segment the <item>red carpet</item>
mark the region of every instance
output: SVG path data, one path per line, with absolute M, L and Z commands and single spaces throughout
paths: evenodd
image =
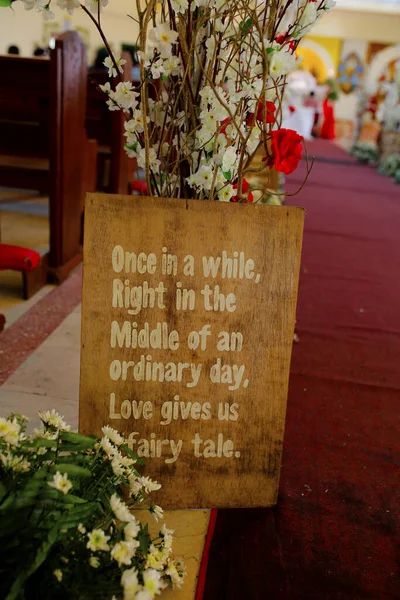
M 371 168 L 358 165 L 332 143 L 319 141 L 308 144 L 309 153 L 318 156 L 308 183 L 301 193 L 289 202 L 306 208 L 306 226 L 298 308 L 297 332 L 300 339 L 293 352 L 285 444 L 279 504 L 275 509 L 219 511 L 210 552 L 204 600 L 312 600 L 400 599 L 400 554 L 400 374 L 400 188 Z M 293 190 L 302 182 L 303 172 L 299 170 L 289 181 L 288 187 Z

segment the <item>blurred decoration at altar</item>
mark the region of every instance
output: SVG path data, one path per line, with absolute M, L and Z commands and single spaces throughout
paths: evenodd
M 400 127 L 399 83 L 400 71 L 400 0 L 338 0 L 335 10 L 313 29 L 313 35 L 305 35 L 297 49 L 299 67 L 297 71 L 289 75 L 288 91 L 283 118 L 283 126 L 295 129 L 307 139 L 314 137 L 336 138 L 348 149 L 355 143 L 369 144 L 378 150 L 378 156 L 400 151 L 398 139 Z

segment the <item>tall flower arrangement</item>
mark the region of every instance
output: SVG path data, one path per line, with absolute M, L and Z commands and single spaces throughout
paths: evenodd
M 281 128 L 283 98 L 287 74 L 297 68 L 296 48 L 301 39 L 325 13 L 335 5 L 334 0 L 200 0 L 136 0 L 136 13 L 131 17 L 138 22 L 141 70 L 141 81 L 139 87 L 122 80 L 115 86 L 108 84 L 104 86 L 110 110 L 123 110 L 126 117 L 126 150 L 145 172 L 148 194 L 156 196 L 233 201 L 251 201 L 254 197 L 247 180 L 252 174 L 264 171 L 259 198 L 270 188 L 270 168 L 288 174 L 296 168 L 302 155 L 302 138 L 295 132 Z M 110 53 L 106 61 L 111 77 L 121 75 L 123 61 L 113 55 L 102 30 L 101 11 L 109 0 L 86 0 L 84 5 L 77 0 L 22 0 L 27 9 L 36 8 L 49 18 L 53 1 L 71 14 L 75 9 L 82 8 L 96 25 Z M 262 163 L 255 165 L 253 159 L 261 144 L 264 157 Z

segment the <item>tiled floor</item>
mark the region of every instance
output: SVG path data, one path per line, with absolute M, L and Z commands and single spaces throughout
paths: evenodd
M 74 429 L 78 427 L 79 374 L 80 320 L 80 313 L 72 313 L 27 359 L 6 381 L 0 389 L 0 403 L 2 408 L 10 393 L 13 407 L 30 418 L 37 417 L 37 410 L 42 410 L 54 408 L 62 413 Z

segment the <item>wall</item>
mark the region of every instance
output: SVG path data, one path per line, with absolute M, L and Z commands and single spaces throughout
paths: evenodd
M 400 14 L 393 14 L 369 13 L 339 10 L 336 8 L 327 15 L 323 17 L 312 31 L 314 36 L 320 36 L 355 40 L 380 41 L 390 43 L 398 43 L 400 40 Z
M 10 44 L 17 44 L 20 48 L 22 54 L 30 57 L 35 47 L 44 45 L 42 38 L 45 27 L 53 27 L 54 21 L 44 25 L 43 17 L 35 11 L 25 11 L 22 2 L 16 2 L 13 9 L 0 8 L 0 53 L 5 53 Z M 132 14 L 133 0 L 118 0 L 118 9 L 106 8 L 103 13 L 102 24 L 107 38 L 118 49 L 123 42 L 130 43 L 135 43 L 138 35 L 138 25 L 126 15 Z M 54 5 L 53 11 L 56 15 L 56 23 L 59 31 L 69 27 L 82 27 L 87 30 L 89 38 L 89 57 L 91 62 L 96 48 L 103 45 L 98 33 L 88 16 L 80 9 L 75 11 L 73 17 L 65 19 L 66 13 Z
M 314 42 L 318 44 L 328 52 L 332 59 L 333 64 L 336 70 L 338 68 L 340 60 L 342 44 L 343 40 L 339 38 L 329 37 L 322 37 L 314 35 L 307 35 L 305 40 Z
M 325 83 L 327 78 L 335 77 L 339 64 L 343 40 L 336 38 L 312 36 L 306 36 L 300 43 L 297 53 L 301 58 L 303 67 L 314 74 L 320 84 Z
M 356 40 L 381 41 L 392 43 L 400 43 L 400 13 L 391 15 L 378 13 L 374 14 L 369 13 L 343 10 L 336 8 L 323 18 L 313 30 L 313 36 Z M 35 46 L 40 45 L 43 31 L 43 20 L 41 16 L 33 11 L 25 11 L 21 2 L 16 2 L 13 10 L 0 8 L 0 52 L 4 53 L 9 45 L 14 43 L 18 44 L 25 55 L 31 55 Z M 138 34 L 137 24 L 126 15 L 133 13 L 135 4 L 132 0 L 115 0 L 103 11 L 103 23 L 105 32 L 111 41 L 118 47 L 121 42 L 135 42 Z M 72 20 L 73 25 L 82 26 L 89 30 L 91 54 L 101 43 L 98 34 L 86 15 L 81 10 L 76 10 Z M 54 6 L 57 22 L 62 30 L 64 12 Z

